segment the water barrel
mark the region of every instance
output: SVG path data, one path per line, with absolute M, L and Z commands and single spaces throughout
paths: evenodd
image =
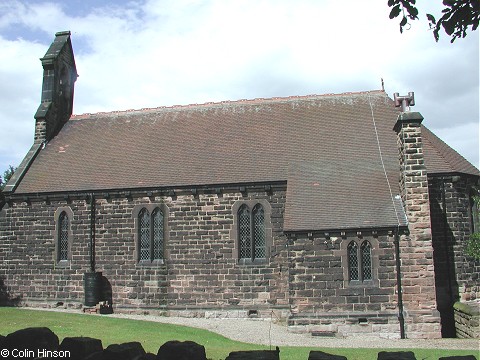
M 95 306 L 100 300 L 102 288 L 102 272 L 88 272 L 84 274 L 84 280 L 85 302 L 85 306 Z

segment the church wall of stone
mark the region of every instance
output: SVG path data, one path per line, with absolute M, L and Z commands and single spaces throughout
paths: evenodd
M 253 309 L 288 306 L 286 241 L 282 231 L 285 190 L 267 193 L 267 191 L 193 194 L 170 196 L 111 196 L 104 198 L 97 196 L 95 214 L 95 270 L 100 271 L 111 287 L 113 305 L 119 309 L 167 309 L 171 310 L 224 308 Z M 78 306 L 84 302 L 83 274 L 89 270 L 90 214 L 90 203 L 84 198 L 54 198 L 47 199 L 31 199 L 11 201 L 1 212 L 0 273 L 12 296 L 19 296 L 26 304 L 43 303 L 63 303 Z M 234 255 L 234 242 L 231 236 L 234 215 L 230 209 L 236 201 L 264 199 L 271 205 L 272 242 L 268 262 L 252 265 L 242 265 Z M 165 246 L 167 256 L 162 264 L 144 265 L 137 262 L 133 210 L 135 206 L 164 203 L 168 208 L 168 239 Z M 55 255 L 55 211 L 68 206 L 74 215 L 70 225 L 72 233 L 71 259 L 67 266 L 58 266 Z
M 364 231 L 329 232 L 327 237 L 323 235 L 301 236 L 292 239 L 289 248 L 291 261 L 290 274 L 291 289 L 290 294 L 293 316 L 288 320 L 292 330 L 307 328 L 312 332 L 323 334 L 338 334 L 342 336 L 369 335 L 377 337 L 392 338 L 400 338 L 398 318 L 395 263 L 393 231 Z M 372 279 L 362 282 L 349 281 L 348 269 L 350 265 L 347 253 L 348 244 L 354 241 L 360 244 L 367 240 L 372 246 Z
M 480 262 L 474 259 L 466 254 L 466 246 L 472 231 L 472 217 L 470 204 L 472 192 L 471 188 L 474 184 L 474 180 L 466 176 L 447 175 L 445 176 L 430 176 L 429 181 L 429 190 L 431 205 L 432 236 L 434 252 L 435 276 L 437 307 L 441 314 L 442 322 L 442 331 L 444 336 L 456 336 L 455 332 L 454 303 L 458 301 L 468 301 L 480 298 Z
M 390 337 L 399 337 L 394 241 L 392 230 L 376 230 L 287 235 L 282 232 L 286 190 L 284 186 L 273 191 L 260 189 L 187 192 L 170 195 L 150 193 L 95 193 L 95 270 L 101 272 L 110 288 L 115 311 L 156 312 L 170 315 L 239 317 L 251 315 L 288 317 L 291 328 L 348 335 L 365 333 Z M 91 218 L 88 194 L 59 194 L 46 197 L 11 197 L 0 213 L 0 280 L 10 297 L 30 306 L 66 306 L 81 307 L 84 302 L 84 273 L 90 269 L 89 252 Z M 235 250 L 235 241 L 232 237 L 235 227 L 233 206 L 240 201 L 267 201 L 271 208 L 270 217 L 272 241 L 267 262 L 259 264 L 239 264 Z M 422 286 L 431 287 L 430 278 L 415 277 L 415 271 L 420 275 L 423 267 L 431 269 L 430 263 L 419 256 L 410 237 L 402 235 L 401 242 L 403 299 L 406 306 L 405 315 L 408 335 L 417 337 L 435 332 L 429 328 L 438 326 L 429 312 L 420 313 L 410 304 L 423 301 Z M 165 260 L 162 264 L 147 265 L 139 264 L 135 245 L 135 207 L 163 203 L 168 209 L 168 232 Z M 463 181 L 447 182 L 446 201 L 451 228 L 456 280 L 462 294 L 472 294 L 472 279 L 478 272 L 478 263 L 461 261 L 463 246 L 461 241 L 468 233 L 467 183 Z M 346 247 L 349 242 L 369 240 L 373 247 L 373 282 L 366 284 L 349 284 Z M 71 256 L 68 266 L 59 266 L 55 256 L 56 212 L 62 208 L 70 208 L 73 215 L 70 226 L 72 235 Z M 429 183 L 431 202 L 433 243 L 438 240 L 438 198 L 435 192 L 436 181 Z M 443 267 L 435 264 L 436 271 Z

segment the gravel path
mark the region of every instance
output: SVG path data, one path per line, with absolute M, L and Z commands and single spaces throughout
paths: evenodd
M 431 348 L 450 349 L 479 350 L 480 340 L 476 339 L 435 339 L 431 340 L 419 339 L 381 339 L 377 337 L 365 336 L 350 337 L 345 339 L 335 338 L 315 337 L 308 334 L 300 334 L 289 332 L 286 327 L 272 322 L 268 319 L 237 319 L 170 317 L 147 315 L 137 315 L 116 313 L 102 316 L 158 322 L 192 327 L 204 329 L 217 333 L 231 339 L 248 343 L 276 346 L 299 346 L 333 348 L 399 348 L 403 349 L 416 348 Z M 33 310 L 56 311 L 78 313 L 79 310 L 28 308 Z M 480 360 L 480 350 L 477 358 Z M 101 316 L 99 315 L 85 315 L 89 316 Z
M 432 340 L 416 339 L 382 339 L 365 336 L 359 337 L 350 337 L 346 339 L 315 337 L 308 334 L 297 334 L 288 331 L 286 326 L 282 326 L 263 319 L 212 319 L 198 318 L 164 317 L 145 315 L 112 314 L 108 316 L 174 324 L 206 329 L 231 339 L 249 343 L 277 346 L 299 346 L 341 348 L 432 348 L 478 350 L 480 341 L 475 339 L 436 339 Z

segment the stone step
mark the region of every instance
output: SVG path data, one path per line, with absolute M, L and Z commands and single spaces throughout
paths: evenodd
M 336 337 L 337 335 L 337 333 L 332 331 L 310 331 L 311 335 L 317 337 Z

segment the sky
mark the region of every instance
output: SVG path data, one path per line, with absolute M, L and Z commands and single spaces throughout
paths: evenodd
M 232 100 L 380 90 L 383 78 L 386 94 L 415 92 L 415 107 L 411 109 L 422 114 L 426 126 L 478 168 L 479 164 L 479 31 L 472 32 L 452 44 L 446 34 L 442 33 L 437 44 L 424 14 L 431 13 L 439 19 L 442 7 L 441 0 L 418 2 L 420 20 L 411 23 L 401 35 L 399 28 L 399 19 L 390 20 L 387 0 L 217 0 L 206 1 L 186 0 L 70 0 L 66 1 L 20 0 L 0 0 L 0 176 L 9 165 L 18 166 L 33 142 L 34 115 L 40 103 L 43 70 L 40 60 L 54 39 L 56 32 L 70 30 L 79 78 L 75 85 L 74 113 L 79 114 Z

